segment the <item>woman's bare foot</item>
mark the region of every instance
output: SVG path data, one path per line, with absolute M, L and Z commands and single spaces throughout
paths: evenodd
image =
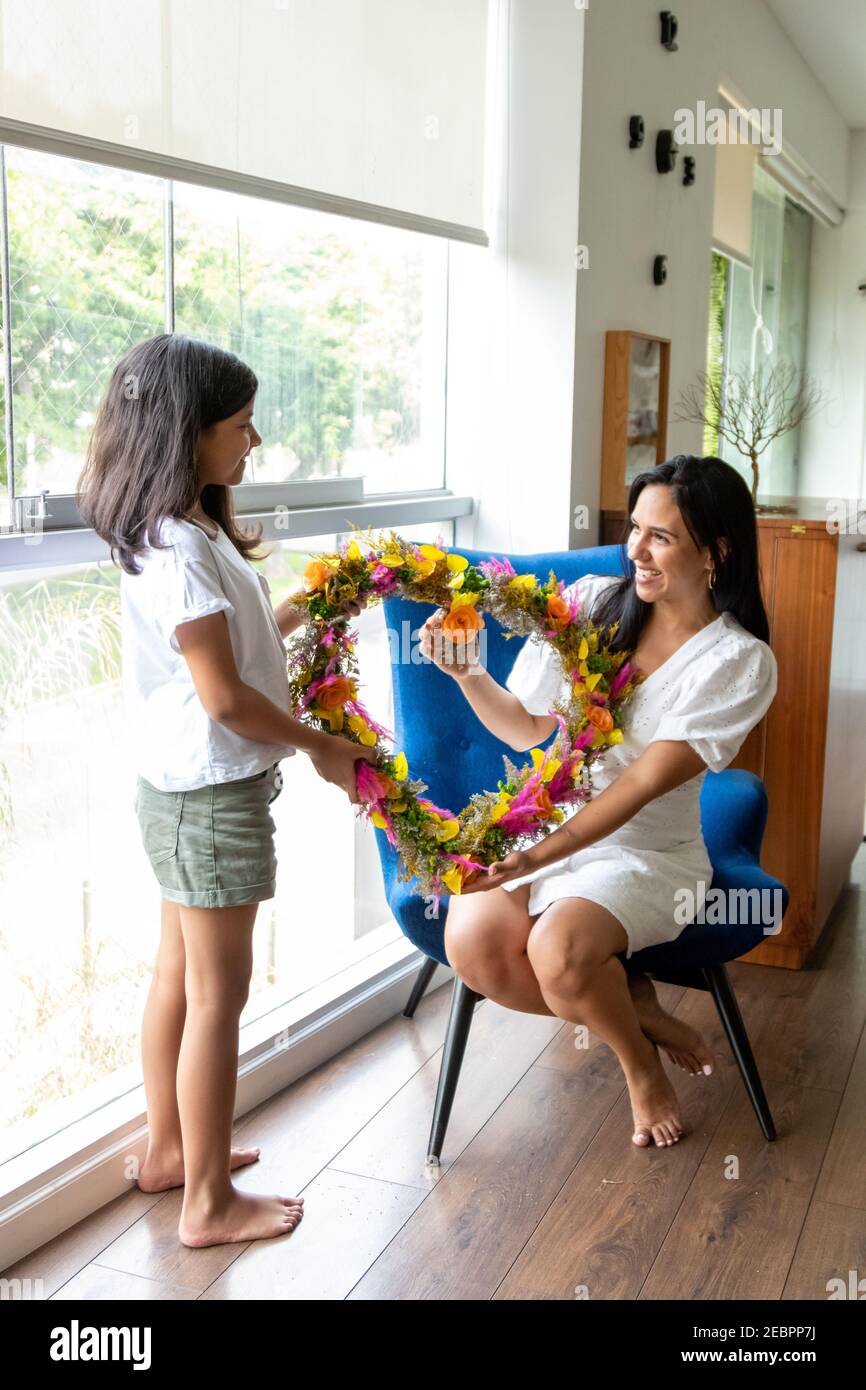
M 152 1153 L 149 1146 L 137 1183 L 140 1189 L 147 1192 L 157 1192 L 184 1185 L 184 1166 L 182 1154 L 166 1155 Z M 261 1150 L 256 1148 L 231 1148 L 230 1171 L 258 1160 Z
M 288 1197 L 245 1193 L 232 1189 L 218 1205 L 211 1203 L 197 1207 L 184 1203 L 178 1230 L 182 1244 L 195 1248 L 226 1243 L 257 1240 L 280 1236 L 293 1231 L 303 1215 L 303 1197 Z
M 714 1056 L 699 1032 L 689 1025 L 666 1012 L 659 1003 L 653 984 L 646 975 L 629 976 L 629 990 L 642 1030 L 650 1040 L 659 1045 L 672 1062 L 693 1074 L 711 1074 L 714 1068 Z
M 677 1098 L 661 1064 L 655 1044 L 648 1050 L 646 1063 L 626 1074 L 635 1128 L 632 1141 L 638 1146 L 645 1147 L 655 1142 L 658 1147 L 669 1145 L 678 1141 L 685 1131 L 681 1122 Z

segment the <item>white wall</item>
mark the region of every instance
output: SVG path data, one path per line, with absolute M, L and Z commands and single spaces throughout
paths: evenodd
M 502 0 L 497 70 L 491 83 L 494 106 L 492 128 L 498 134 L 491 156 L 494 171 L 490 249 L 452 245 L 449 303 L 448 482 L 457 491 L 469 491 L 477 498 L 477 515 L 457 524 L 457 543 L 513 551 L 569 547 L 576 278 L 584 14 L 568 0 Z
M 459 246 L 452 257 L 448 445 L 448 484 L 479 498 L 478 516 L 458 527 L 458 543 L 516 551 L 597 544 L 604 340 L 607 328 L 635 328 L 672 338 L 671 404 L 705 362 L 715 146 L 696 146 L 697 184 L 687 189 L 681 183 L 681 155 L 674 175 L 659 176 L 654 165 L 655 132 L 673 124 L 676 109 L 717 104 L 718 83 L 724 82 L 755 107 L 782 107 L 784 144 L 816 174 L 839 203 L 847 199 L 848 128 L 762 0 L 683 0 L 675 6 L 680 21 L 679 52 L 670 55 L 659 45 L 659 6 L 652 0 L 593 0 L 586 13 L 565 0 L 502 0 L 508 59 L 500 73 L 498 127 L 502 134 L 490 251 Z M 675 425 L 670 428 L 668 453 L 700 450 L 700 429 Z M 648 139 L 640 151 L 627 150 L 627 117 L 635 111 L 644 115 Z M 657 289 L 650 278 L 654 254 L 669 255 L 669 283 Z M 572 527 L 572 509 L 581 503 L 590 510 L 587 530 Z M 575 270 L 576 243 L 588 246 L 589 270 Z
M 674 173 L 660 176 L 655 170 L 654 147 L 656 130 L 672 126 L 677 108 L 694 109 L 699 98 L 716 107 L 719 82 L 733 88 L 750 106 L 782 109 L 783 146 L 797 154 L 842 204 L 847 196 L 848 129 L 762 0 L 689 0 L 674 7 L 679 19 L 678 52 L 670 54 L 659 43 L 658 7 L 653 0 L 609 0 L 589 7 L 585 34 L 584 109 L 580 194 L 580 241 L 588 246 L 590 267 L 579 276 L 575 396 L 574 503 L 597 505 L 600 473 L 604 337 L 608 328 L 632 328 L 672 339 L 669 415 L 674 413 L 678 394 L 705 366 L 714 184 L 714 145 L 682 146 Z M 669 422 L 667 454 L 702 451 L 700 427 Z M 642 150 L 628 150 L 627 119 L 634 111 L 643 114 L 648 135 Z M 658 289 L 652 284 L 652 260 L 659 252 L 668 256 L 668 282 Z M 688 189 L 682 185 L 682 155 L 696 156 L 696 183 Z M 573 545 L 587 544 L 587 538 L 574 531 Z
M 810 313 L 807 355 L 810 370 L 820 377 L 828 392 L 828 401 L 816 415 L 802 426 L 802 490 L 806 495 L 858 499 L 866 506 L 866 294 L 858 294 L 857 285 L 866 282 L 866 128 L 852 133 L 847 214 L 839 228 L 814 227 L 812 246 Z

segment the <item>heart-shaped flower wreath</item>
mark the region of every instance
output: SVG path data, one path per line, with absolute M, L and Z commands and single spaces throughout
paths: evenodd
M 518 575 L 508 560 L 491 559 L 472 567 L 465 557 L 435 546 L 410 544 L 392 531 L 376 536 L 357 530 L 335 553 L 316 554 L 304 570 L 304 588 L 291 601 L 312 620 L 292 641 L 288 659 L 290 690 L 296 718 L 381 752 L 375 765 L 359 760 L 356 779 L 361 811 L 384 833 L 400 857 L 400 881 L 418 880 L 418 893 L 438 898 L 443 893 L 456 894 L 489 864 L 501 859 L 521 842 L 538 840 L 565 817 L 563 808 L 588 801 L 593 795 L 591 765 L 622 738 L 622 710 L 642 678 L 630 664 L 628 652 L 609 650 L 618 624 L 599 629 L 585 616 L 575 600 L 563 597 L 564 584 L 551 572 L 545 585 L 532 574 Z M 547 749 L 531 749 L 531 761 L 519 768 L 504 756 L 505 774 L 496 790 L 474 793 L 468 806 L 457 815 L 421 796 L 427 784 L 411 778 L 405 754 L 386 751 L 385 742 L 393 744 L 396 736 L 373 719 L 358 698 L 357 633 L 349 631 L 343 606 L 354 599 L 378 600 L 394 594 L 447 609 L 441 625 L 445 639 L 466 638 L 484 628 L 483 611 L 491 614 L 507 629 L 506 636 L 539 635 L 556 650 L 572 692 L 570 702 L 554 702 L 550 712 L 560 721 L 557 737 Z

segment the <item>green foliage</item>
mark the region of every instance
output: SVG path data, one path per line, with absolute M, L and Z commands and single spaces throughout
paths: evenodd
M 255 417 L 266 446 L 286 449 L 286 479 L 339 474 L 350 446 L 386 451 L 415 442 L 420 434 L 424 250 L 399 255 L 381 236 L 330 232 L 305 215 L 221 193 L 209 200 L 175 186 L 174 293 L 176 331 L 216 343 L 242 356 L 260 380 Z M 31 463 L 46 471 L 52 490 L 74 491 L 96 409 L 113 367 L 131 345 L 165 330 L 164 183 L 160 180 L 19 150 L 8 157 L 8 192 L 13 390 L 18 492 L 35 491 L 42 473 L 26 474 Z M 0 453 L 0 485 L 6 485 L 6 460 Z
M 706 418 L 702 448 L 705 456 L 717 456 L 719 445 L 719 415 L 716 403 L 719 398 L 724 361 L 724 324 L 728 270 L 728 262 L 726 257 L 714 251 L 712 257 L 707 354 L 707 371 L 708 381 L 715 384 L 716 390 L 706 395 Z

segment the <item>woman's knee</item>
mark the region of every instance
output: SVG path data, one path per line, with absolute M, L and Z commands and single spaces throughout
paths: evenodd
M 445 952 L 449 963 L 462 980 L 479 993 L 493 996 L 503 987 L 509 978 L 516 958 L 521 948 L 513 935 L 503 931 L 503 922 L 500 913 L 487 909 L 456 912 L 449 908 L 444 937 Z
M 556 993 L 580 994 L 589 987 L 599 967 L 598 952 L 586 933 L 581 931 L 579 922 L 563 920 L 562 915 L 550 916 L 542 914 L 531 931 L 527 944 L 527 955 L 541 987 Z

